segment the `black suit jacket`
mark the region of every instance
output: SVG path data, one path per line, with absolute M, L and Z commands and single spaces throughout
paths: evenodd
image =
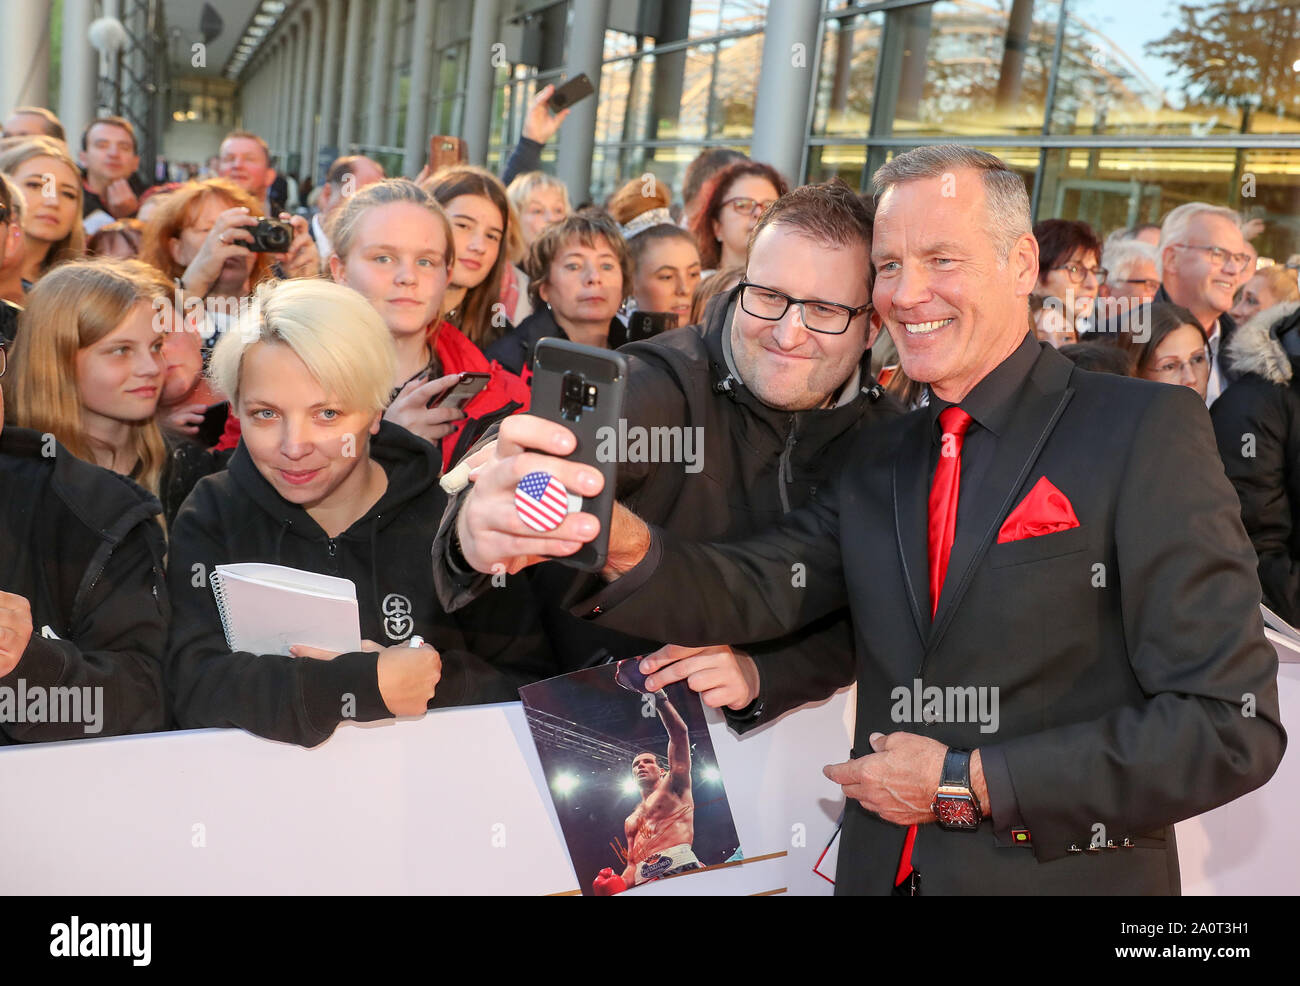
M 927 536 L 931 417 L 922 409 L 862 435 L 836 485 L 766 535 L 724 546 L 680 543 L 659 535 L 647 562 L 656 568 L 645 589 L 598 618 L 627 630 L 652 621 L 663 638 L 688 643 L 774 636 L 848 601 L 855 626 L 858 690 L 855 756 L 868 752 L 871 732 L 913 731 L 961 749 L 998 747 L 1032 846 L 1002 845 L 989 819 L 974 834 L 921 825 L 913 857 L 926 893 L 1178 893 L 1179 883 L 1172 824 L 1254 790 L 1274 773 L 1285 745 L 1277 704 L 1275 653 L 1263 634 L 1254 556 L 1218 457 L 1206 410 L 1190 389 L 1082 371 L 1045 346 L 1017 395 L 1010 425 L 999 438 L 982 485 L 962 491 L 963 511 L 935 621 L 929 620 Z M 905 831 L 848 802 L 836 892 L 889 893 Z M 917 680 L 943 689 L 997 688 L 999 714 L 996 732 L 971 721 L 901 722 L 892 692 Z M 1043 475 L 1070 498 L 1080 527 L 1004 544 L 994 543 L 1003 520 Z M 1089 850 L 1098 834 L 1102 842 L 1131 848 Z

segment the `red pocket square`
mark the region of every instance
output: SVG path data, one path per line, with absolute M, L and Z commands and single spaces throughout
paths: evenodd
M 999 531 L 997 543 L 1005 543 L 1062 531 L 1080 526 L 1069 499 L 1043 475 L 1028 494 L 1010 513 Z

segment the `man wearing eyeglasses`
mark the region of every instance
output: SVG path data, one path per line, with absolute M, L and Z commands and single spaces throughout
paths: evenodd
M 1229 361 L 1225 359 L 1225 347 L 1237 328 L 1229 313 L 1236 290 L 1253 274 L 1252 255 L 1242 233 L 1238 214 L 1234 210 L 1194 201 L 1177 207 L 1168 214 L 1161 228 L 1159 259 L 1162 284 L 1154 299 L 1180 305 L 1190 310 L 1207 333 L 1211 358 L 1211 370 L 1205 403 L 1212 405 L 1227 384 L 1236 378 Z
M 695 463 L 619 462 L 618 499 L 631 513 L 616 508 L 609 563 L 616 568 L 639 556 L 646 522 L 688 538 L 729 537 L 757 532 L 808 501 L 836 472 L 856 434 L 902 412 L 870 376 L 870 345 L 876 334 L 870 311 L 870 211 L 842 181 L 796 188 L 765 212 L 750 236 L 745 278 L 731 293 L 712 302 L 704 322 L 623 347 L 630 364 L 624 415 L 629 427 L 699 428 L 704 446 Z M 723 708 L 737 731 L 757 726 L 804 702 L 824 698 L 853 679 L 852 644 L 845 610 L 783 638 L 731 647 L 682 648 L 675 653 L 707 705 Z M 473 572 L 492 573 L 504 546 L 524 531 L 513 509 L 520 448 L 537 446 L 535 434 L 555 426 L 529 415 L 514 415 L 502 423 L 494 452 L 469 489 L 450 509 L 434 548 L 435 578 L 443 604 L 452 609 L 489 585 Z M 530 570 L 536 592 L 554 605 L 544 615 L 556 652 L 566 655 L 571 670 L 649 653 L 665 642 L 617 633 L 578 618 L 609 603 L 604 593 L 630 591 L 630 584 L 610 586 L 551 562 Z M 555 460 L 553 472 L 571 491 L 582 491 L 580 465 Z M 459 545 L 450 536 L 459 525 Z
M 787 633 L 847 603 L 853 612 L 858 680 L 854 749 L 822 771 L 847 797 L 835 889 L 842 894 L 1102 895 L 1177 894 L 1180 886 L 1173 825 L 1256 789 L 1275 772 L 1286 745 L 1277 700 L 1277 657 L 1263 630 L 1254 557 L 1198 398 L 1178 387 L 1083 371 L 1026 332 L 1027 299 L 1039 277 L 1039 253 L 1023 179 L 1003 161 L 968 146 L 929 144 L 900 154 L 877 170 L 873 305 L 898 347 L 904 373 L 930 387 L 929 406 L 861 433 L 832 483 L 808 504 L 759 535 L 721 544 L 692 544 L 670 532 L 650 531 L 641 563 L 623 576 L 637 590 L 611 602 L 591 619 L 632 633 L 647 628 L 685 644 Z M 550 553 L 572 553 L 562 542 L 590 540 L 593 517 L 568 516 Z M 641 662 L 650 689 L 680 678 L 671 652 Z M 532 447 L 554 452 L 562 427 L 551 424 Z

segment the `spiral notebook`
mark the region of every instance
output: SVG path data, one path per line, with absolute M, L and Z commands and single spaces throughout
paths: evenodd
M 217 566 L 210 579 L 228 645 L 233 652 L 288 655 L 290 645 L 301 644 L 341 652 L 361 651 L 359 616 L 355 585 L 349 580 L 272 564 L 241 563 Z

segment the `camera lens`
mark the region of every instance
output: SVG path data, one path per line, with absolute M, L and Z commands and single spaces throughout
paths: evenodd
M 288 249 L 291 242 L 291 237 L 287 229 L 281 224 L 269 226 L 266 232 L 265 243 L 276 252 L 282 252 Z

